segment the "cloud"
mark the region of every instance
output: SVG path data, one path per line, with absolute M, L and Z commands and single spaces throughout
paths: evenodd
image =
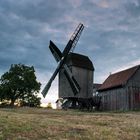
M 135 17 L 139 17 L 140 15 L 140 0 L 136 0 L 138 1 L 133 1 L 129 3 L 126 5 L 126 9 L 130 16 Z
M 104 0 L 97 4 L 99 7 L 105 8 L 109 8 L 109 2 L 108 2 L 105 0 Z
M 68 3 L 72 5 L 73 8 L 77 8 L 81 6 L 82 2 L 82 0 L 69 0 Z

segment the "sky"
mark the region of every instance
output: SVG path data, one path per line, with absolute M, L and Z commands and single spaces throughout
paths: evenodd
M 30 66 L 34 66 L 36 72 L 37 80 L 42 83 L 41 90 L 42 90 L 57 66 L 57 64 L 48 47 L 49 43 L 49 39 L 53 41 L 62 52 L 70 37 L 79 23 L 83 23 L 85 27 L 74 51 L 75 53 L 79 53 L 89 57 L 95 67 L 94 78 L 94 83 L 102 83 L 107 78 L 109 74 L 140 64 L 140 16 L 140 0 L 70 0 L 0 0 L 0 77 L 5 72 L 9 70 L 11 64 L 16 64 L 21 63 Z M 46 97 L 44 99 L 41 94 L 42 99 L 42 103 L 52 102 L 54 104 L 58 97 L 58 77 L 56 77 Z

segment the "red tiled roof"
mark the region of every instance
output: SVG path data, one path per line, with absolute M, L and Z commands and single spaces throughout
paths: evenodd
M 119 72 L 112 74 L 104 81 L 102 85 L 99 89 L 99 91 L 100 91 L 113 88 L 125 85 L 127 81 L 131 78 L 139 67 L 140 65 L 133 67 Z

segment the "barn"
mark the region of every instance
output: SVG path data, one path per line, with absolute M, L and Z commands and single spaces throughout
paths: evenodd
M 113 111 L 120 110 L 136 110 L 140 109 L 140 65 L 138 65 L 136 66 L 122 71 L 109 75 L 109 76 L 103 83 L 99 89 L 98 91 L 100 96 L 101 96 L 102 101 L 102 105 L 101 106 L 102 110 L 109 110 Z
M 74 95 L 74 94 L 70 85 L 70 84 L 67 79 L 64 73 L 64 69 L 62 68 L 59 73 L 59 98 L 68 99 L 73 100 L 73 101 L 78 99 L 81 98 L 89 98 L 93 96 L 93 76 L 94 68 L 92 62 L 87 56 L 75 53 L 70 53 L 68 56 L 66 63 L 69 68 L 71 71 L 74 77 L 78 83 L 81 89 L 80 88 L 80 93 L 79 93 L 76 95 Z

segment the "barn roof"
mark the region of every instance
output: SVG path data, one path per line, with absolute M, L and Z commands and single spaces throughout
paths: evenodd
M 100 88 L 102 84 L 96 83 L 94 83 L 93 86 L 94 89 L 99 89 Z
M 101 91 L 114 88 L 122 86 L 126 84 L 127 82 L 134 74 L 140 66 L 140 65 L 138 65 L 136 66 L 125 70 L 109 75 L 109 76 L 103 83 L 101 87 L 100 86 L 99 91 Z
M 68 56 L 67 61 L 68 65 L 70 65 L 83 68 L 91 70 L 94 70 L 94 67 L 91 60 L 86 56 L 80 54 L 74 53 L 70 53 Z

